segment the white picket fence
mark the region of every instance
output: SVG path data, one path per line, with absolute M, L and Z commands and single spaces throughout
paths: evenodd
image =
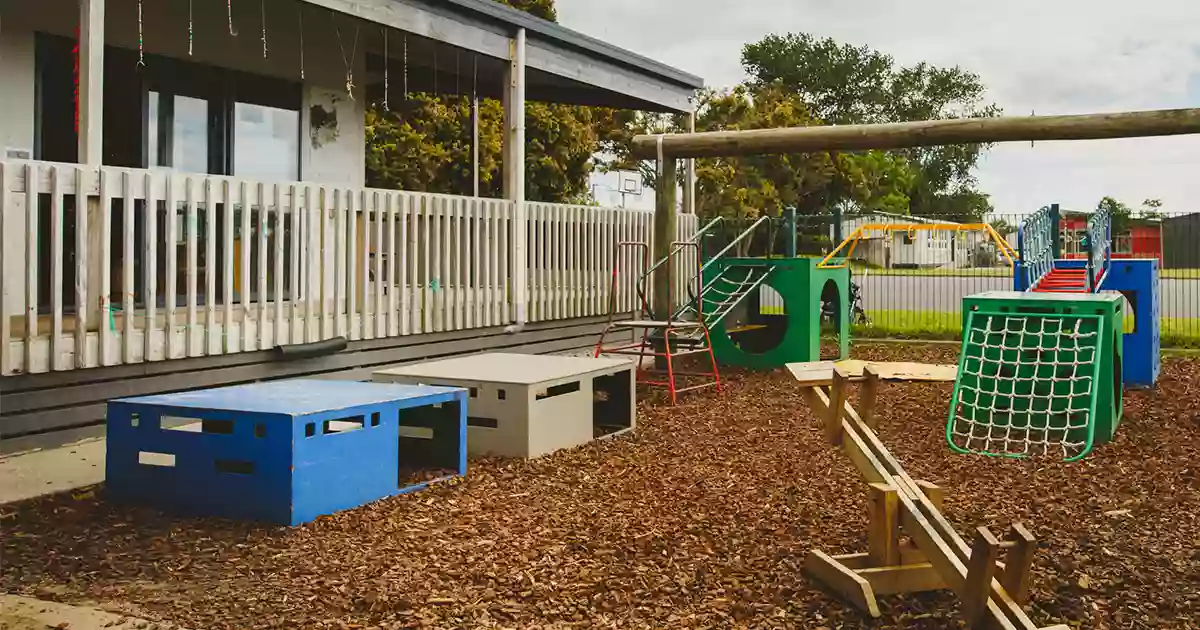
M 22 161 L 0 162 L 0 374 L 37 373 L 253 351 L 344 336 L 352 341 L 507 325 L 514 321 L 514 276 L 528 274 L 528 321 L 558 320 L 607 314 L 615 244 L 622 241 L 651 243 L 653 212 L 540 203 L 526 203 L 526 264 L 514 265 L 515 206 L 511 201 L 300 183 L 263 183 L 234 178 L 147 170 Z M 637 304 L 635 251 L 621 250 L 617 310 L 630 312 Z M 686 296 L 685 280 L 693 276 L 695 264 L 680 264 L 675 279 L 677 300 Z M 697 230 L 696 216 L 680 215 L 677 238 L 687 239 Z

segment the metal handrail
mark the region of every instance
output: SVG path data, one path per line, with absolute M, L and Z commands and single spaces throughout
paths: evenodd
M 610 284 L 608 316 L 607 326 L 611 327 L 615 318 L 618 299 L 617 295 L 621 254 L 623 248 L 633 249 L 635 253 L 640 249 L 642 253 L 642 267 L 649 265 L 649 248 L 647 244 L 642 242 L 620 241 L 613 245 L 613 265 Z M 639 309 L 638 318 L 642 317 L 649 312 L 649 306 L 646 295 L 639 287 L 635 287 L 637 297 L 639 301 Z M 599 356 L 599 348 L 596 355 Z
M 728 245 L 715 255 L 710 258 L 708 262 L 703 264 L 700 268 L 697 274 L 701 276 L 706 269 L 741 241 L 749 235 L 753 233 L 758 226 L 763 223 L 769 221 L 770 217 L 765 214 L 735 238 Z
M 702 258 L 701 248 L 698 242 L 694 241 L 677 241 L 672 243 L 672 254 L 668 256 L 668 260 L 677 252 L 689 247 L 695 248 L 696 256 L 696 263 L 699 265 Z M 676 314 L 670 304 L 668 303 L 662 312 L 666 312 L 668 329 L 673 324 Z M 674 294 L 673 274 L 668 274 L 667 285 L 667 291 L 668 301 Z M 703 312 L 703 304 L 697 304 L 697 321 L 704 325 Z M 690 283 L 695 280 L 698 286 L 702 275 L 698 274 L 687 282 Z
M 677 253 L 680 249 L 688 244 L 698 244 L 700 239 L 708 232 L 723 221 L 723 217 L 718 216 L 703 227 L 695 234 L 686 241 L 677 241 L 672 243 L 673 247 L 666 256 L 658 261 L 648 269 L 639 282 L 643 282 L 650 274 L 664 264 L 671 257 Z
M 1112 248 L 1111 231 L 1111 215 L 1107 209 L 1097 209 L 1088 220 L 1087 229 L 1088 236 L 1087 269 L 1088 292 L 1096 292 L 1099 284 L 1108 272 L 1111 264 L 1111 252 Z

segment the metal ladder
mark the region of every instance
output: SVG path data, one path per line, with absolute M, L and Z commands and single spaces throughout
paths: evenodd
M 703 283 L 704 272 L 731 249 L 769 219 L 765 215 L 740 234 L 708 262 L 701 264 L 701 239 L 723 220 L 718 217 L 705 226 L 690 239 L 672 243 L 665 258 L 650 266 L 640 276 L 636 286 L 639 307 L 632 320 L 616 321 L 616 287 L 619 274 L 616 263 L 623 248 L 634 248 L 641 251 L 644 263 L 648 263 L 649 249 L 645 243 L 624 242 L 616 244 L 610 296 L 609 320 L 597 343 L 594 356 L 613 355 L 639 356 L 638 381 L 645 384 L 668 387 L 672 404 L 676 404 L 679 393 L 707 387 L 715 387 L 721 391 L 719 371 L 712 350 L 709 329 L 721 321 L 767 278 L 771 268 L 757 265 L 736 265 L 728 267 L 707 283 Z M 651 320 L 646 285 L 654 272 L 670 262 L 684 251 L 694 252 L 698 272 L 688 282 L 689 300 L 670 312 L 666 320 Z M 706 352 L 712 371 L 698 372 L 682 372 L 675 369 L 674 361 L 678 357 Z M 604 345 L 607 335 L 620 330 L 641 331 L 640 340 L 635 332 L 633 343 L 609 347 Z M 665 369 L 645 369 L 641 363 L 649 356 L 665 362 Z M 696 384 L 680 385 L 679 376 L 706 379 Z M 666 380 L 655 380 L 649 375 L 665 373 Z M 668 279 L 668 295 L 674 295 L 674 284 Z

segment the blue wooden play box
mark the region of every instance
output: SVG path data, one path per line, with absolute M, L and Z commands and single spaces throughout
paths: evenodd
M 107 415 L 107 493 L 115 500 L 145 504 L 174 512 L 294 525 L 385 497 L 421 489 L 431 482 L 466 474 L 466 428 L 467 390 L 461 388 L 318 380 L 288 380 L 109 401 Z

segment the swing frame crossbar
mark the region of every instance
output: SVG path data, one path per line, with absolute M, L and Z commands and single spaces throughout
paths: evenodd
M 914 480 L 880 441 L 875 431 L 877 427 L 876 400 L 880 376 L 868 366 L 861 377 L 852 377 L 836 366 L 830 379 L 822 381 L 802 380 L 804 398 L 811 409 L 822 421 L 825 438 L 845 453 L 868 485 L 869 499 L 868 552 L 832 556 L 814 548 L 805 560 L 804 571 L 871 616 L 881 617 L 877 595 L 952 589 L 959 597 L 970 628 L 1016 630 L 1069 630 L 1065 624 L 1038 628 L 1022 608 L 1029 598 L 1031 568 L 1037 540 L 1021 523 L 1014 523 L 1004 541 L 985 527 L 978 527 L 969 546 L 942 514 L 944 491 L 926 480 Z M 858 400 L 861 414 L 848 402 L 850 383 L 861 382 Z M 1004 563 L 999 561 L 1001 550 L 1006 552 Z
M 1014 267 L 1019 255 L 1009 243 L 990 224 L 980 223 L 969 224 L 941 223 L 873 224 L 861 225 L 836 248 L 818 263 L 818 268 L 834 269 L 848 266 L 854 251 L 860 241 L 873 233 L 881 233 L 885 235 L 900 232 L 912 235 L 918 232 L 935 232 L 948 231 L 957 233 L 966 232 L 981 231 L 990 236 L 1010 267 Z

